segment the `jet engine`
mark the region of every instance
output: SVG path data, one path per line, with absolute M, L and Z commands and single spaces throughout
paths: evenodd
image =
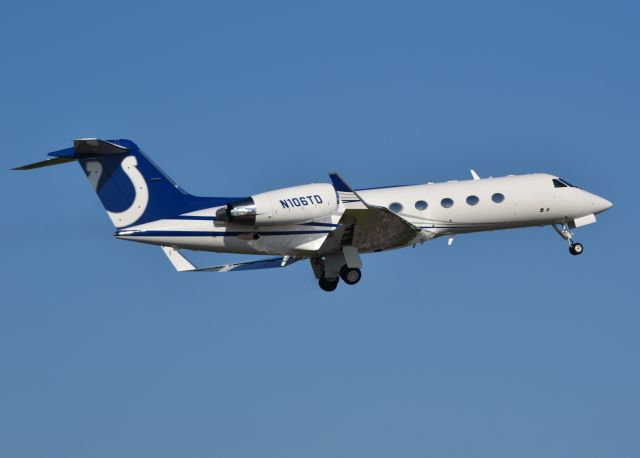
M 337 195 L 333 186 L 329 184 L 310 184 L 301 186 L 289 187 L 253 195 L 247 198 L 232 202 L 217 210 L 216 215 L 218 220 L 233 223 L 254 226 L 266 226 L 298 224 L 329 216 L 336 212 L 338 207 Z

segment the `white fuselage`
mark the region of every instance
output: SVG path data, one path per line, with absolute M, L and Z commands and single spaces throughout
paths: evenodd
M 568 186 L 556 187 L 553 180 L 558 178 L 548 174 L 524 175 L 361 190 L 357 192 L 361 199 L 369 205 L 389 208 L 399 216 L 423 230 L 427 239 L 445 235 L 511 228 L 567 223 L 599 213 L 611 207 L 610 201 L 579 188 Z M 321 247 L 337 226 L 345 207 L 341 203 L 332 215 L 298 224 L 259 226 L 250 226 L 216 220 L 217 207 L 184 214 L 175 219 L 164 219 L 120 230 L 115 234 L 116 238 L 146 243 L 197 250 L 251 254 L 263 254 L 308 257 L 322 255 Z

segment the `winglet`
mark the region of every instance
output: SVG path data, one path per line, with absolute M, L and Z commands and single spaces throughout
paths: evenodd
M 336 172 L 330 172 L 329 176 L 341 202 L 344 204 L 345 208 L 352 209 L 365 209 L 369 207 L 363 200 Z
M 352 192 L 352 190 L 348 184 L 343 180 L 337 172 L 330 172 L 329 175 L 333 185 L 337 192 Z
M 166 246 L 161 246 L 164 252 L 174 267 L 178 272 L 190 271 L 197 270 L 195 266 L 190 262 L 177 250 L 172 247 Z

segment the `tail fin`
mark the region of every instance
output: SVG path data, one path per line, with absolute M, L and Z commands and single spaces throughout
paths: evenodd
M 53 165 L 73 161 L 78 161 L 96 192 L 115 227 L 120 228 L 166 218 L 177 216 L 183 213 L 226 204 L 229 199 L 210 197 L 196 197 L 185 192 L 147 157 L 134 142 L 124 139 L 107 141 L 96 139 L 79 139 L 74 141 L 74 147 L 49 153 L 52 159 L 16 168 L 15 170 L 25 170 Z

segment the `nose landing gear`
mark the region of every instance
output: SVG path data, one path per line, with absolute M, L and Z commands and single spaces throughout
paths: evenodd
M 582 244 L 578 242 L 573 242 L 573 233 L 569 229 L 568 225 L 565 223 L 561 227 L 557 227 L 560 225 L 553 224 L 552 226 L 557 233 L 564 239 L 569 243 L 569 252 L 573 255 L 578 255 L 582 254 L 584 248 Z
M 581 243 L 577 243 L 577 242 L 570 245 L 569 250 L 572 255 L 578 255 L 582 253 L 583 251 L 583 246 Z

